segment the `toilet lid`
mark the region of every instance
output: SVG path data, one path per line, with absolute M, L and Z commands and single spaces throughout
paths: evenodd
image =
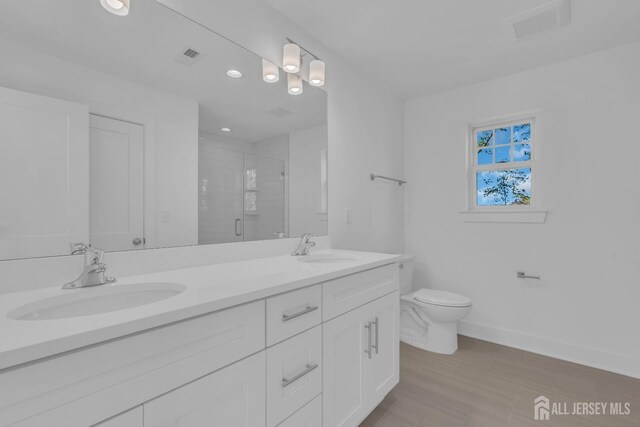
M 413 298 L 418 301 L 425 303 L 442 306 L 459 307 L 466 307 L 471 306 L 472 302 L 469 298 L 453 293 L 439 290 L 427 289 L 420 289 L 414 293 Z

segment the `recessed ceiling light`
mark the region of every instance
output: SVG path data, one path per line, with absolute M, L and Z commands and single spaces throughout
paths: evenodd
M 223 127 L 222 129 L 221 127 L 221 131 L 226 132 L 231 132 L 232 130 L 232 129 L 227 127 Z
M 130 8 L 130 0 L 100 0 L 101 5 L 108 11 L 116 15 L 120 16 L 124 16 L 128 15 Z
M 226 74 L 230 77 L 233 78 L 240 78 L 242 77 L 242 73 L 240 71 L 233 69 L 229 70 L 228 70 Z

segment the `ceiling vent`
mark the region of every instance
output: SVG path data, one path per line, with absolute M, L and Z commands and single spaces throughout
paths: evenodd
M 530 38 L 534 36 L 552 31 L 566 25 L 570 22 L 571 15 L 570 10 L 570 0 L 555 0 L 518 14 L 506 19 L 503 21 L 511 36 L 518 40 Z
M 279 118 L 283 118 L 289 116 L 293 114 L 293 112 L 284 108 L 281 106 L 275 106 L 273 107 L 265 110 L 265 112 L 269 114 Z
M 201 58 L 202 54 L 198 51 L 194 49 L 190 48 L 184 48 L 176 57 L 176 61 L 186 64 L 192 64 Z

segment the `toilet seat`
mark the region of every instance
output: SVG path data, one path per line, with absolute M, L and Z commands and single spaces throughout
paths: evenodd
M 451 307 L 469 307 L 473 304 L 470 299 L 461 295 L 450 292 L 423 288 L 413 293 L 412 297 L 416 302 L 440 306 Z

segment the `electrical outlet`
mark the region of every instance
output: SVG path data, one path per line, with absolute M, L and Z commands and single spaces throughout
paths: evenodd
M 165 222 L 166 223 L 171 222 L 171 211 L 169 210 L 161 210 L 160 213 L 160 218 L 161 222 Z
M 344 218 L 345 224 L 350 224 L 352 221 L 352 212 L 351 208 L 345 208 L 344 213 Z

